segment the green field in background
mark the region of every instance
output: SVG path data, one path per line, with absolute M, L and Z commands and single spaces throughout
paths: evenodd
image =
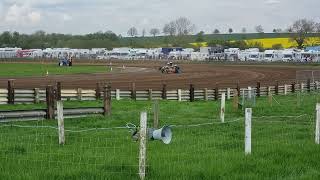
M 75 74 L 98 73 L 102 73 L 109 72 L 110 68 L 109 67 L 100 65 L 101 66 L 95 65 L 83 65 L 75 64 L 74 66 L 70 67 L 64 66 L 60 67 L 59 68 L 58 63 L 54 64 L 44 63 L 1 63 L 0 66 L 0 77 L 15 77 L 36 76 L 46 76 L 47 71 L 49 75 L 54 75 Z

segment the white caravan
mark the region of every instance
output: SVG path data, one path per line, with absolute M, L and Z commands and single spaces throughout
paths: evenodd
M 247 49 L 243 51 L 240 51 L 239 55 L 239 59 L 242 61 L 260 61 L 262 58 L 262 53 L 260 53 L 258 48 L 249 48 L 251 49 Z
M 0 58 L 13 58 L 17 57 L 17 52 L 23 50 L 20 48 L 11 48 L 7 47 L 5 48 L 0 48 Z
M 265 50 L 264 52 L 264 56 L 263 60 L 270 62 L 277 61 L 281 60 L 282 58 L 282 51 L 276 50 Z
M 299 61 L 301 60 L 301 52 L 299 50 L 291 49 L 286 49 L 282 51 L 282 56 L 281 60 L 284 62 L 288 62 Z
M 235 61 L 239 60 L 240 49 L 238 48 L 228 48 L 230 49 L 225 49 L 224 52 L 226 61 L 227 60 Z

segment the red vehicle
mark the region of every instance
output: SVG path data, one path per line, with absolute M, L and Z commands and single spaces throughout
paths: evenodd
M 17 57 L 20 58 L 27 58 L 32 56 L 33 50 L 18 50 L 17 53 Z

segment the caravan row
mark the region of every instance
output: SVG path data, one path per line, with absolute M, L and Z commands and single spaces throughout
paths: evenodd
M 224 52 L 225 57 L 224 59 L 232 61 L 256 61 L 273 62 L 277 61 L 286 62 L 320 62 L 320 51 L 307 51 L 294 49 L 276 50 L 267 50 L 263 52 L 259 52 L 259 49 L 254 48 L 250 49 L 242 50 L 235 48 L 231 48 L 233 49 L 226 49 Z
M 57 48 L 37 49 L 32 49 L 24 50 L 20 48 L 0 48 L 0 58 L 49 58 L 58 59 L 66 57 L 73 57 L 77 59 L 117 59 L 122 60 L 157 59 L 180 60 L 187 60 L 202 61 L 206 60 L 229 61 L 259 61 L 272 62 L 276 61 L 289 62 L 320 62 L 320 49 L 312 48 L 308 48 L 305 50 L 290 49 L 280 50 L 267 50 L 261 53 L 258 48 L 254 48 L 243 50 L 238 49 L 240 48 L 231 48 L 225 49 L 222 47 L 202 47 L 197 51 L 191 48 L 182 48 L 178 47 L 174 48 L 155 48 L 151 49 L 139 48 L 129 48 L 123 47 L 121 48 L 115 48 L 112 50 L 108 50 L 104 48 L 84 49 Z

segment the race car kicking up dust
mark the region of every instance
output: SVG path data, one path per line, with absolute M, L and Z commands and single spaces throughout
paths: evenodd
M 174 66 L 172 62 L 168 62 L 170 63 L 167 63 L 167 65 L 159 68 L 159 69 L 162 73 L 171 74 L 177 74 L 181 73 L 181 70 L 179 66 L 175 65 Z

